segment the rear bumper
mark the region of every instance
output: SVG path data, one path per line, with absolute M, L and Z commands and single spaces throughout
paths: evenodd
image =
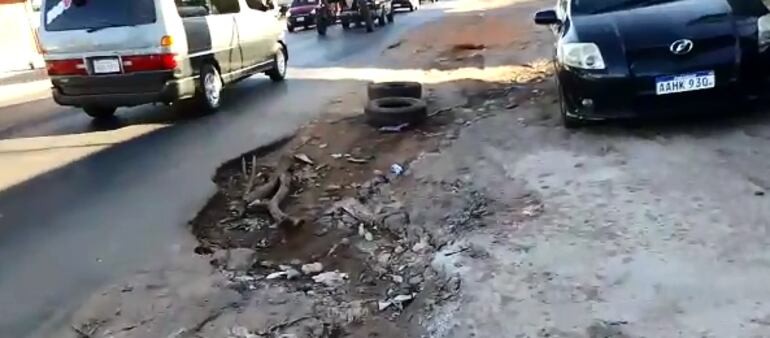
M 135 106 L 150 103 L 169 103 L 193 96 L 196 88 L 195 78 L 191 77 L 182 79 L 175 79 L 172 72 L 150 72 L 146 73 L 127 74 L 108 76 L 90 76 L 60 77 L 52 78 L 52 90 L 54 101 L 61 105 L 70 106 L 112 106 L 116 107 Z

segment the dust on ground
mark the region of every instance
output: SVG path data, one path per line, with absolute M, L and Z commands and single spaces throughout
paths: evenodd
M 430 266 L 436 252 L 454 245 L 456 239 L 488 225 L 497 213 L 509 211 L 509 204 L 468 183 L 464 175 L 427 181 L 412 165 L 435 160 L 460 137 L 461 131 L 496 115 L 509 115 L 543 100 L 549 69 L 547 62 L 529 57 L 511 58 L 509 49 L 525 50 L 537 37 L 514 33 L 525 26 L 508 22 L 528 15 L 530 8 L 515 1 L 486 1 L 479 4 L 495 10 L 461 12 L 426 26 L 383 54 L 385 61 L 406 68 L 430 68 L 433 73 L 462 69 L 475 79 L 426 84 L 424 93 L 432 115 L 426 123 L 397 133 L 382 132 L 366 125 L 361 114 L 365 99 L 364 90 L 347 93 L 325 107 L 325 114 L 282 142 L 244 155 L 225 164 L 213 175 L 219 191 L 189 225 L 198 242 L 193 251 L 202 258 L 159 271 L 152 270 L 94 297 L 75 315 L 72 327 L 65 329 L 70 335 L 84 337 L 342 337 L 414 337 L 423 335 L 433 320 L 434 309 L 446 309 L 461 290 L 462 278 Z M 290 194 L 280 205 L 284 212 L 302 223 L 277 224 L 260 199 L 254 208 L 244 196 L 283 174 L 289 177 Z M 485 248 L 469 246 L 441 252 L 445 257 L 486 257 Z M 540 214 L 540 202 L 535 196 L 518 196 L 519 206 Z M 414 201 L 418 189 L 438 192 L 430 207 Z M 514 65 L 515 72 L 484 72 L 487 66 Z M 455 29 L 463 34 L 430 39 L 435 32 Z M 482 31 L 496 32 L 511 30 L 514 34 L 491 34 L 480 40 L 472 37 Z M 409 46 L 424 45 L 417 54 Z M 489 5 L 493 4 L 516 3 L 510 7 Z M 442 214 L 429 214 L 440 208 Z

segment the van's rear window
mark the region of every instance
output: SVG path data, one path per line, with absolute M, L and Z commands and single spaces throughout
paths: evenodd
M 44 10 L 44 18 L 46 30 L 51 31 L 82 30 L 96 30 L 111 27 L 133 26 L 152 23 L 156 22 L 156 17 L 154 0 L 46 0 Z

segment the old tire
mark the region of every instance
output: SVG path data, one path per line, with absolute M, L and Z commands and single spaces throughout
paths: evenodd
M 427 115 L 427 105 L 423 100 L 409 97 L 386 97 L 372 100 L 366 105 L 365 112 L 367 123 L 377 128 L 387 126 L 397 126 L 406 123 L 413 125 L 418 124 L 426 119 Z
M 274 67 L 264 73 L 275 82 L 279 82 L 284 80 L 286 76 L 287 66 L 288 62 L 284 48 L 279 48 L 274 57 Z
M 370 83 L 367 88 L 369 100 L 371 100 L 388 97 L 406 97 L 419 99 L 422 98 L 422 85 L 417 82 L 384 82 L 382 83 Z
M 95 119 L 105 119 L 113 117 L 115 113 L 117 108 L 115 107 L 92 106 L 83 107 L 84 112 L 91 117 Z

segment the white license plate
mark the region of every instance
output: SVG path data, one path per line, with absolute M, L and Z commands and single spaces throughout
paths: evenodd
M 305 21 L 305 17 L 297 17 L 296 21 L 299 22 L 303 22 Z
M 118 73 L 121 71 L 120 62 L 118 58 L 111 58 L 107 59 L 97 59 L 93 60 L 93 70 L 95 74 L 101 74 Z
M 657 95 L 662 95 L 709 89 L 710 89 L 716 86 L 715 71 L 703 71 L 701 72 L 671 76 L 663 76 L 656 78 L 656 91 Z

